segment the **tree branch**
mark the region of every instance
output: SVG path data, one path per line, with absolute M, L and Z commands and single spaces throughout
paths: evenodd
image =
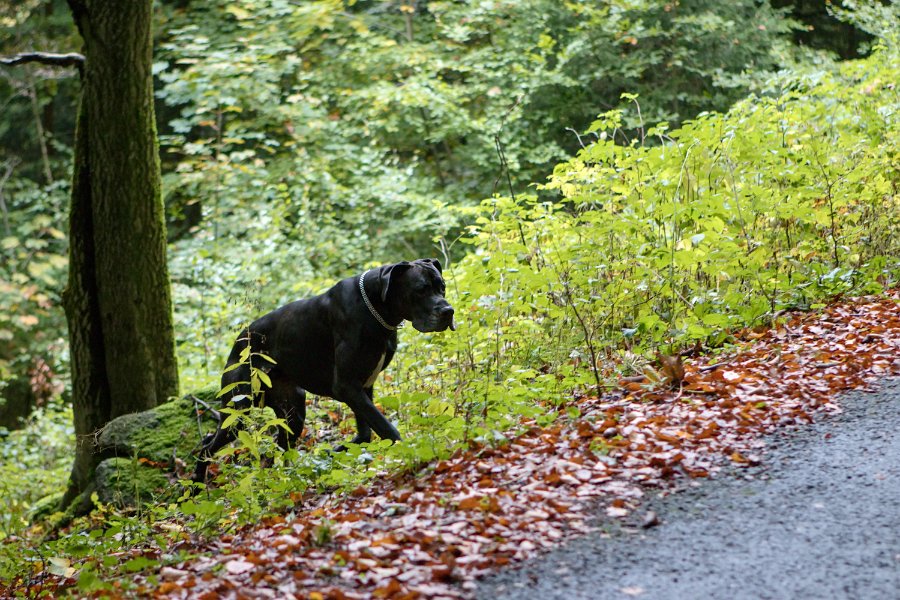
M 81 54 L 77 53 L 69 53 L 63 54 L 40 52 L 32 52 L 30 53 L 20 53 L 14 56 L 8 58 L 4 57 L 0 57 L 0 64 L 8 66 L 15 66 L 32 62 L 55 66 L 68 67 L 74 66 L 79 70 L 79 74 L 83 74 L 83 66 L 86 58 Z

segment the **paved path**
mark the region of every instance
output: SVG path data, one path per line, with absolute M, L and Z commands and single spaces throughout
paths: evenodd
M 845 413 L 797 430 L 773 435 L 762 466 L 700 485 L 662 499 L 651 500 L 647 508 L 656 511 L 662 524 L 648 530 L 611 525 L 608 532 L 580 539 L 525 564 L 520 570 L 508 571 L 481 582 L 476 597 L 486 599 L 597 599 L 684 600 L 707 599 L 833 599 L 900 600 L 900 379 L 883 384 L 878 393 L 852 393 L 841 402 Z

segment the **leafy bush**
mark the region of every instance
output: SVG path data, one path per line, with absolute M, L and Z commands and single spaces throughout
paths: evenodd
M 399 424 L 405 443 L 372 451 L 364 466 L 328 460 L 298 467 L 299 480 L 315 471 L 317 485 L 354 486 L 376 473 L 400 464 L 410 466 L 448 455 L 466 443 L 497 441 L 526 415 L 545 423 L 556 413 L 547 407 L 605 385 L 637 363 L 698 342 L 718 345 L 736 328 L 764 323 L 786 309 L 815 307 L 835 295 L 876 291 L 896 283 L 900 274 L 900 202 L 898 198 L 896 49 L 883 46 L 869 59 L 843 65 L 838 71 L 775 79 L 768 94 L 749 98 L 725 114 L 707 113 L 670 132 L 665 124 L 649 127 L 628 145 L 619 145 L 622 111 L 604 112 L 584 134 L 597 140 L 557 167 L 542 189 L 562 195 L 559 202 L 495 197 L 474 208 L 456 207 L 459 217 L 472 223 L 456 243 L 467 246 L 466 257 L 447 270 L 448 295 L 457 310 L 458 334 L 402 334 L 401 347 L 375 398 Z M 630 105 L 641 99 L 624 96 Z
M 10 433 L 0 443 L 0 500 L 5 508 L 0 517 L 0 541 L 21 533 L 29 523 L 32 513 L 38 506 L 41 500 L 55 495 L 58 502 L 71 466 L 71 451 L 74 441 L 71 410 L 52 406 L 35 411 L 22 429 Z
M 32 408 L 45 403 L 52 397 L 59 394 L 67 377 L 67 345 L 61 299 L 67 270 L 66 245 L 62 215 L 69 184 L 62 182 L 40 187 L 27 179 L 15 179 L 7 188 L 10 198 L 4 208 L 3 219 L 0 223 L 0 426 L 16 427 L 19 417 L 27 416 Z
M 720 343 L 732 329 L 766 322 L 785 308 L 816 306 L 835 295 L 877 291 L 898 281 L 900 266 L 900 196 L 898 192 L 898 65 L 896 49 L 883 47 L 870 59 L 842 66 L 838 73 L 779 79 L 769 95 L 748 98 L 726 114 L 707 113 L 671 132 L 662 123 L 626 146 L 618 145 L 621 111 L 606 112 L 587 130 L 598 138 L 556 169 L 543 188 L 561 192 L 564 202 L 494 198 L 471 212 L 474 222 L 461 241 L 472 250 L 452 271 L 450 286 L 460 323 L 460 335 L 431 339 L 434 355 L 450 357 L 451 397 L 462 397 L 466 414 L 516 413 L 521 399 L 544 398 L 604 384 L 630 357 L 665 352 L 697 342 Z M 396 369 L 408 379 L 438 363 L 422 359 L 431 348 L 414 341 L 413 359 Z
M 71 145 L 76 112 L 69 101 L 78 90 L 77 74 L 70 71 L 28 66 L 2 69 L 4 77 L 0 78 L 0 102 L 3 108 L 0 118 L 0 426 L 18 427 L 20 417 L 58 393 L 68 375 L 65 323 L 60 303 L 67 270 L 65 224 L 71 168 Z M 67 52 L 77 47 L 75 29 L 68 11 L 41 0 L 27 0 L 0 8 L 0 57 L 33 50 Z
M 641 92 L 649 119 L 683 120 L 704 109 L 724 109 L 745 94 L 748 85 L 784 63 L 784 40 L 791 23 L 766 4 L 748 0 L 733 2 L 559 2 L 555 0 L 393 3 L 328 0 L 292 4 L 279 0 L 220 1 L 160 6 L 156 63 L 165 193 L 174 243 L 170 270 L 175 281 L 183 366 L 189 387 L 202 385 L 218 371 L 225 344 L 210 347 L 209 340 L 226 340 L 239 324 L 234 305 L 275 305 L 323 289 L 321 284 L 371 261 L 378 263 L 430 253 L 434 235 L 458 231 L 459 215 L 446 205 L 471 205 L 494 192 L 503 169 L 494 137 L 499 131 L 511 184 L 517 191 L 542 176 L 579 146 L 574 130 L 588 126 L 599 107 L 613 105 L 622 91 Z M 632 127 L 637 113 L 627 115 Z

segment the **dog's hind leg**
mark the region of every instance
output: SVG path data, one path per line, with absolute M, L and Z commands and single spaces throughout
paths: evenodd
M 301 434 L 304 426 L 306 411 L 306 392 L 303 388 L 286 385 L 283 392 L 274 397 L 269 404 L 278 417 L 285 420 L 290 432 L 279 426 L 277 436 L 277 443 L 283 450 L 287 450 L 295 446 L 296 441 Z M 276 390 L 272 389 L 270 393 Z
M 231 442 L 236 438 L 237 427 L 222 428 L 220 423 L 215 432 L 206 436 L 200 451 L 195 470 L 193 481 L 201 483 L 205 483 L 207 470 L 212 457 L 217 451 Z
M 199 454 L 193 478 L 194 482 L 205 483 L 207 471 L 213 455 L 219 450 L 234 440 L 237 436 L 238 423 L 228 428 L 222 428 L 223 415 L 219 413 L 219 422 L 215 431 L 204 437 Z M 236 368 L 225 371 L 221 379 L 221 389 L 232 384 L 237 384 L 220 399 L 224 407 L 241 409 L 248 407 L 251 401 L 250 374 L 250 368 L 248 364 L 242 364 Z M 239 344 L 248 339 L 249 333 L 245 329 L 232 349 L 227 362 L 227 368 L 239 362 L 241 348 Z

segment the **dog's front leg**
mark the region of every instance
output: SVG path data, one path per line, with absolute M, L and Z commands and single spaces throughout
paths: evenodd
M 355 413 L 354 414 L 357 425 L 357 435 L 350 442 L 356 444 L 367 443 L 371 441 L 371 429 L 368 423 Z M 364 389 L 365 392 L 370 401 L 374 404 L 373 397 L 373 387 L 369 387 Z
M 340 401 L 348 405 L 353 412 L 358 424 L 359 431 L 354 441 L 368 441 L 367 437 L 371 437 L 369 432 L 365 430 L 369 427 L 382 438 L 397 441 L 401 439 L 399 432 L 375 406 L 372 399 L 362 386 L 349 383 L 337 383 L 334 390 L 336 398 Z

